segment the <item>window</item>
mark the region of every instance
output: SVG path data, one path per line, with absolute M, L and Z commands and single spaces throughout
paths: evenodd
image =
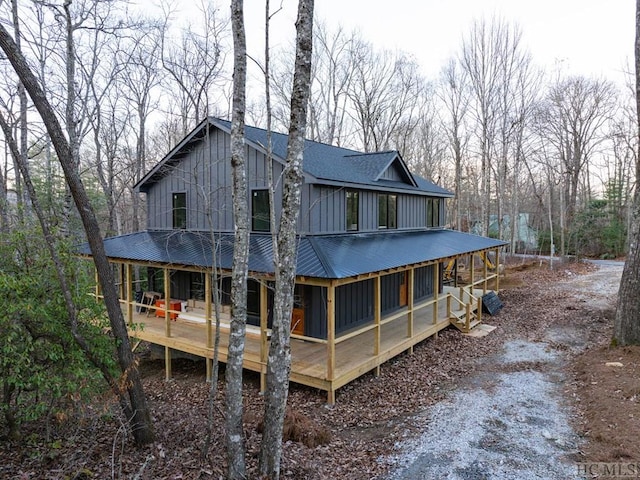
M 397 199 L 396 195 L 382 194 L 378 194 L 379 212 L 378 228 L 382 229 L 393 229 L 397 228 Z
M 252 230 L 255 231 L 270 232 L 270 211 L 268 190 L 264 190 L 254 190 L 252 193 Z
M 187 225 L 187 212 L 186 197 L 186 193 L 173 193 L 172 201 L 173 223 L 173 229 L 186 229 Z
M 436 198 L 428 198 L 427 201 L 427 227 L 436 227 L 440 226 L 440 199 Z
M 358 192 L 352 191 L 346 191 L 346 229 L 349 231 L 355 231 L 359 229 L 359 201 Z

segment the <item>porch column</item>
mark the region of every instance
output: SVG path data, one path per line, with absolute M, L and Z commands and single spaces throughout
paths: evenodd
M 164 291 L 164 302 L 165 324 L 165 337 L 171 337 L 171 330 L 170 315 L 169 311 L 170 307 L 170 271 L 167 267 L 163 269 Z
M 496 292 L 499 292 L 499 287 L 500 269 L 500 265 L 499 248 L 496 248 L 495 253 L 495 261 L 496 271 L 495 288 Z
M 374 322 L 376 326 L 374 338 L 374 355 L 376 358 L 380 354 L 381 338 L 381 278 L 379 273 L 375 278 L 374 283 Z M 375 370 L 375 375 L 380 376 L 380 365 L 378 364 Z
M 484 278 L 483 287 L 483 294 L 486 294 L 487 288 L 488 267 L 489 258 L 488 255 L 488 251 L 484 251 L 483 255 L 484 265 L 483 274 Z
M 94 271 L 95 289 L 95 297 L 97 301 L 100 297 L 101 291 L 100 283 L 98 275 L 97 268 L 94 267 Z
M 211 349 L 213 347 L 212 322 L 212 299 L 211 276 L 212 272 L 205 270 L 205 307 L 206 329 L 206 342 L 207 348 Z M 208 357 L 205 358 L 206 365 L 206 380 L 211 383 L 212 375 L 212 366 L 213 360 Z
M 434 326 L 438 321 L 439 309 L 438 301 L 439 297 L 439 291 L 440 265 L 440 261 L 433 264 L 434 268 L 433 279 L 434 299 L 433 308 L 433 322 Z M 457 270 L 457 260 L 455 269 Z M 457 271 L 456 273 L 456 279 L 457 277 Z
M 134 299 L 132 291 L 133 286 L 132 283 L 132 267 L 131 263 L 127 263 L 125 267 L 126 287 L 126 291 L 127 319 L 129 326 L 133 326 L 133 305 Z
M 267 370 L 266 368 L 268 353 L 268 338 L 267 334 L 268 324 L 268 289 L 265 281 L 260 281 L 260 333 L 261 331 L 260 340 L 260 360 L 261 364 L 260 371 L 260 392 L 266 392 L 266 374 Z
M 414 314 L 413 310 L 414 306 L 414 270 L 415 269 L 411 268 L 404 274 L 408 276 L 407 280 L 408 284 L 407 286 L 408 294 L 408 337 L 412 338 L 414 334 Z M 413 342 L 409 349 L 409 353 L 413 355 Z
M 333 385 L 333 382 L 335 374 L 335 285 L 334 281 L 331 281 L 327 288 L 327 370 L 327 378 L 329 382 L 328 403 L 332 406 L 335 402 L 335 393 Z
M 473 284 L 475 283 L 475 267 L 474 269 L 475 261 L 475 254 L 473 253 L 471 254 L 470 255 L 470 275 L 471 293 L 473 293 L 473 288 L 474 288 Z M 460 299 L 464 302 L 464 297 Z
M 168 268 L 163 268 L 164 292 L 164 301 L 165 323 L 165 337 L 171 337 L 170 313 L 169 314 L 170 302 L 170 272 Z M 165 378 L 167 381 L 171 379 L 171 348 L 165 345 Z
M 125 278 L 125 265 L 126 264 L 123 263 L 119 264 L 119 298 L 122 300 L 126 298 L 125 283 L 126 283 Z

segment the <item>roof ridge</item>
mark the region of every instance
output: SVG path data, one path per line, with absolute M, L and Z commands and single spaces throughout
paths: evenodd
M 376 155 L 392 153 L 399 153 L 399 151 L 397 150 L 383 150 L 385 151 L 368 152 L 364 152 L 346 155 L 343 156 L 346 157 L 352 157 L 359 156 Z

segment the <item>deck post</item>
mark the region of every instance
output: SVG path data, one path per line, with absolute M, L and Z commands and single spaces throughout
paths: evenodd
M 163 268 L 164 294 L 164 302 L 165 324 L 165 337 L 171 337 L 171 332 L 170 315 L 169 311 L 170 307 L 170 272 L 168 268 Z
M 474 287 L 475 281 L 475 254 L 471 253 L 473 254 L 470 254 L 470 280 L 471 290 L 472 292 Z M 465 299 L 461 298 L 462 302 L 463 301 Z
M 483 295 L 486 294 L 487 290 L 488 267 L 489 258 L 488 255 L 488 251 L 484 251 L 483 256 L 484 264 L 483 277 L 484 275 L 483 290 Z
M 495 288 L 496 292 L 499 292 L 499 287 L 500 269 L 500 265 L 499 260 L 500 262 L 499 252 L 499 248 L 496 248 L 495 253 L 495 259 L 496 273 Z
M 167 346 L 165 346 L 165 380 L 167 381 L 171 380 L 172 375 L 171 362 L 171 348 Z
M 407 281 L 408 283 L 408 337 L 413 339 L 414 333 L 414 272 L 414 268 L 410 268 L 404 275 L 408 275 Z M 413 355 L 413 344 L 412 342 L 409 348 L 409 353 Z
M 212 320 L 212 292 L 211 277 L 211 273 L 207 270 L 205 273 L 205 315 L 206 319 L 207 339 L 207 348 L 213 348 Z
M 101 291 L 100 288 L 100 283 L 98 275 L 97 268 L 94 267 L 95 290 L 95 296 L 96 300 L 98 300 L 100 296 Z
M 131 263 L 126 263 L 125 271 L 126 273 L 126 290 L 127 312 L 127 319 L 129 326 L 133 326 L 133 307 L 134 299 L 132 293 L 132 267 Z
M 119 296 L 121 300 L 126 298 L 125 283 L 126 283 L 125 278 L 125 264 L 120 262 L 119 267 Z
M 205 270 L 205 309 L 207 348 L 211 349 L 213 346 L 212 323 L 212 295 L 211 276 L 212 272 Z M 213 367 L 213 360 L 207 357 L 205 361 L 206 365 L 206 381 L 211 382 L 213 377 L 212 373 Z
M 439 286 L 440 272 L 440 264 L 441 263 L 437 262 L 432 265 L 434 266 L 433 283 L 434 296 L 435 300 L 433 304 L 433 324 L 435 325 L 438 320 L 438 315 L 439 305 L 438 307 L 439 292 L 440 284 Z M 456 271 L 457 269 L 457 260 L 456 262 Z M 457 278 L 457 272 L 456 275 Z
M 333 382 L 335 375 L 335 288 L 335 284 L 333 280 L 331 280 L 327 288 L 327 378 L 330 384 L 328 394 L 328 403 L 331 404 L 335 403 L 335 393 L 333 387 Z
M 268 320 L 268 293 L 266 283 L 267 282 L 263 281 L 260 284 L 260 360 L 261 364 L 260 373 L 260 392 L 266 392 L 266 368 L 268 352 L 268 340 L 267 336 Z
M 465 331 L 467 334 L 470 330 L 471 312 L 471 303 L 467 303 L 466 306 L 466 312 L 465 327 Z
M 381 339 L 381 277 L 379 273 L 374 280 L 374 322 L 376 326 L 374 338 L 374 355 L 377 359 L 380 353 Z M 375 370 L 375 375 L 380 376 L 380 365 L 378 364 Z

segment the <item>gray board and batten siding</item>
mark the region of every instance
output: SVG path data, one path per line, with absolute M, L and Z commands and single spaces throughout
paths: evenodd
M 419 177 L 412 176 L 397 152 L 365 154 L 342 148 L 307 141 L 304 164 L 305 180 L 303 184 L 298 232 L 302 234 L 330 234 L 346 232 L 346 191 L 358 191 L 359 200 L 357 232 L 369 232 L 378 231 L 378 193 L 389 193 L 397 196 L 397 229 L 425 228 L 426 198 L 451 198 L 451 193 Z M 187 221 L 186 230 L 203 231 L 233 232 L 231 187 L 230 136 L 227 130 L 228 122 L 212 118 L 210 125 L 202 124 L 157 165 L 136 187 L 147 194 L 147 228 L 151 230 L 173 230 L 173 195 L 180 192 L 186 194 Z M 267 189 L 267 157 L 262 145 L 264 130 L 247 127 L 247 160 L 249 196 L 253 191 Z M 283 169 L 283 149 L 285 135 L 274 133 L 274 179 L 279 179 Z M 277 190 L 274 194 L 276 215 L 280 211 L 282 194 L 281 182 L 277 182 Z M 444 224 L 445 204 L 440 202 L 440 225 Z M 202 132 L 208 130 L 208 136 Z

